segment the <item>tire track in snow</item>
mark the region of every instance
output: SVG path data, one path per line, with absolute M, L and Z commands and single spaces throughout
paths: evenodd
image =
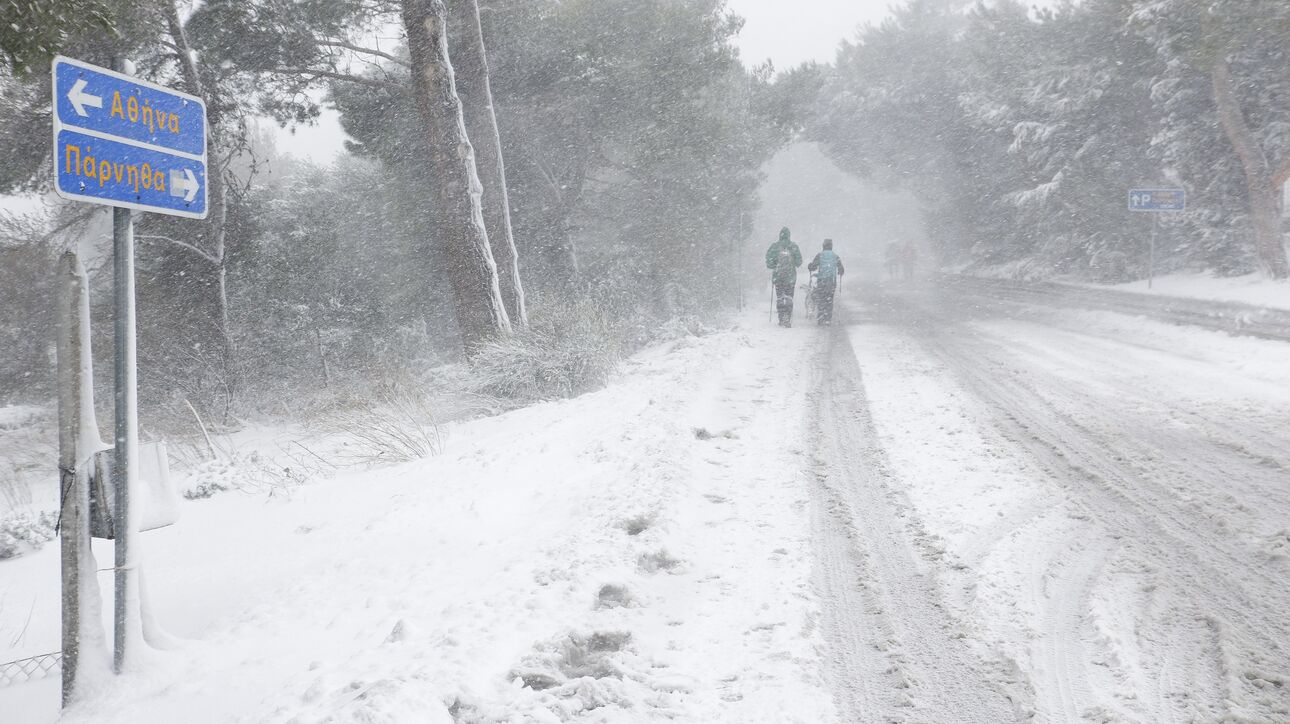
M 1074 721 L 1084 716 L 1095 697 L 1087 666 L 1086 642 L 1092 638 L 1084 634 L 1087 624 L 1086 615 L 1094 586 L 1114 546 L 1110 541 L 1101 538 L 1069 548 L 1062 572 L 1054 577 L 1054 584 L 1047 590 L 1044 633 L 1045 664 L 1057 686 L 1064 721 Z
M 956 369 L 963 385 L 981 400 L 985 408 L 995 410 L 994 423 L 1001 434 L 1046 469 L 1067 492 L 1071 500 L 1155 572 L 1143 584 L 1156 587 L 1157 615 L 1142 617 L 1138 644 L 1147 651 L 1143 659 L 1159 661 L 1158 679 L 1180 678 L 1189 685 L 1185 691 L 1161 691 L 1151 720 L 1187 712 L 1187 716 L 1205 718 L 1228 716 L 1271 722 L 1290 719 L 1286 645 L 1290 638 L 1284 616 L 1289 604 L 1282 579 L 1250 559 L 1249 551 L 1236 543 L 1232 532 L 1216 525 L 1206 511 L 1186 503 L 1165 477 L 1197 489 L 1215 487 L 1217 468 L 1200 453 L 1180 446 L 1181 440 L 1121 421 L 1115 430 L 1115 409 L 1102 408 L 1072 381 L 1040 372 L 1041 380 L 1018 371 L 1016 359 L 1003 340 L 991 340 L 941 315 L 922 311 L 911 324 L 926 344 Z M 1190 470 L 1148 464 L 1156 457 L 1173 453 L 1197 459 Z M 1212 629 L 1213 636 L 1196 636 L 1197 628 Z M 1133 400 L 1135 390 L 1123 389 L 1120 397 Z M 1249 470 L 1256 480 L 1268 472 Z
M 1096 525 L 1067 505 L 1059 489 L 1046 490 L 1044 472 L 1027 464 L 1010 443 L 997 441 L 989 433 L 989 421 L 951 381 L 954 373 L 905 330 L 884 325 L 855 332 L 856 350 L 865 372 L 876 372 L 869 385 L 899 386 L 876 393 L 875 428 L 883 445 L 891 445 L 894 477 L 935 528 L 933 532 L 947 538 L 946 566 L 939 568 L 947 603 L 971 628 L 971 634 L 1032 678 L 1017 700 L 1033 702 L 1037 721 L 1079 721 L 1087 713 L 1106 712 L 1098 694 L 1110 687 L 1098 679 L 1105 668 L 1091 665 L 1102 653 L 1094 650 L 1092 624 L 1086 614 L 1098 575 L 1115 548 Z M 987 500 L 967 505 L 963 487 L 984 496 Z M 997 497 L 999 489 L 1011 491 L 1006 498 Z
M 993 724 L 1021 720 L 1023 709 L 1004 663 L 985 659 L 972 645 L 942 600 L 936 575 L 939 553 L 920 541 L 926 540 L 907 500 L 890 486 L 888 465 L 869 418 L 860 370 L 842 327 L 821 333 L 813 377 L 808 433 L 819 445 L 813 464 L 813 503 L 818 585 L 825 605 L 822 622 L 830 650 L 827 658 L 838 704 L 845 721 L 950 722 Z

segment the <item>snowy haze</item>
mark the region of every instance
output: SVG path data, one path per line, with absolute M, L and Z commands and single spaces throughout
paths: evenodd
M 861 24 L 878 22 L 889 14 L 889 8 L 895 0 L 730 0 L 727 7 L 746 21 L 737 43 L 746 64 L 755 65 L 769 59 L 778 70 L 785 70 L 808 61 L 831 62 L 838 45 L 844 40 L 852 40 Z
M 794 143 L 777 155 L 765 168 L 766 179 L 759 194 L 760 204 L 751 227 L 750 254 L 753 259 L 778 237 L 780 229 L 786 226 L 807 257 L 813 256 L 825 238 L 833 238 L 837 250 L 853 276 L 879 275 L 882 251 L 889 244 L 911 242 L 923 247 L 925 242 L 921 211 L 915 198 L 909 192 L 884 190 L 842 171 L 813 143 Z M 754 282 L 765 285 L 765 272 L 755 263 Z

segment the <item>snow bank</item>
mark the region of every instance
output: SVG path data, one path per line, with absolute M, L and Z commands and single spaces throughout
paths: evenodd
M 1290 282 L 1267 279 L 1263 274 L 1252 274 L 1235 277 L 1217 277 L 1207 274 L 1190 273 L 1157 277 L 1149 288 L 1145 280 L 1113 285 L 1085 284 L 1081 286 L 1152 295 L 1234 302 L 1269 308 L 1290 310 Z
M 750 329 L 686 339 L 629 360 L 620 379 L 603 391 L 448 427 L 442 455 L 393 467 L 341 474 L 327 482 L 185 502 L 180 524 L 141 535 L 145 573 L 157 618 L 184 642 L 177 650 L 151 652 L 144 666 L 65 712 L 65 722 L 432 722 L 587 721 L 819 722 L 833 718 L 833 703 L 819 676 L 819 645 L 810 575 L 806 481 L 801 476 L 804 441 L 785 435 L 803 415 L 810 330 Z M 0 566 L 0 627 L 36 610 L 23 636 L 27 650 L 57 649 L 57 551 L 48 549 Z M 57 718 L 56 678 L 19 689 L 0 689 L 0 711 L 23 707 L 19 721 L 39 723 Z M 98 541 L 98 560 L 111 560 L 110 542 Z

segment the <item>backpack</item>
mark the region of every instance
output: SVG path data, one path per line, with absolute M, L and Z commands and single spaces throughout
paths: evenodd
M 782 248 L 778 253 L 776 261 L 776 265 L 773 274 L 774 281 L 782 282 L 788 282 L 793 280 L 796 275 L 791 252 L 786 248 Z
M 837 279 L 838 263 L 839 258 L 832 250 L 824 250 L 819 253 L 817 277 L 821 282 L 833 282 Z

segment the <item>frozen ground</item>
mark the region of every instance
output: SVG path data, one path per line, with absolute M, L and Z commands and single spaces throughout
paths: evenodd
M 183 641 L 69 711 L 68 722 L 644 722 L 1086 722 L 1290 721 L 1290 455 L 1290 372 L 1285 345 L 1117 315 L 1036 308 L 1020 318 L 951 297 L 953 288 L 857 284 L 835 328 L 779 330 L 753 314 L 736 330 L 654 349 L 633 359 L 619 380 L 602 392 L 453 427 L 438 458 L 298 486 L 285 495 L 226 493 L 186 504 L 178 526 L 145 534 L 147 578 L 157 616 Z M 0 563 L 0 646 L 14 641 L 14 657 L 57 647 L 55 549 Z M 36 723 L 56 720 L 56 680 L 0 689 L 0 709 Z

